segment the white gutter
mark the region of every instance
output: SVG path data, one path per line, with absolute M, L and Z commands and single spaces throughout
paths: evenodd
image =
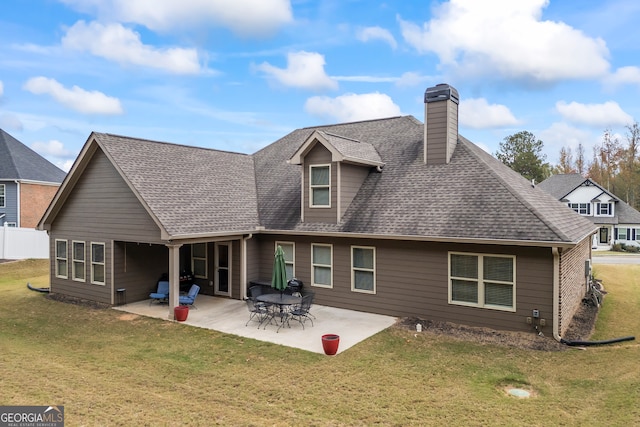
M 560 301 L 560 256 L 559 251 L 557 247 L 552 247 L 553 261 L 553 325 L 552 330 L 554 339 L 561 343 L 561 338 L 559 334 Z

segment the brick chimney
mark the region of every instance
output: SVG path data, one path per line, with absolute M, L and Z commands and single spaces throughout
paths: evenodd
M 445 164 L 449 162 L 456 146 L 458 138 L 458 112 L 459 96 L 457 90 L 448 84 L 440 84 L 426 89 L 424 97 L 425 107 L 424 132 L 424 162 L 427 164 Z

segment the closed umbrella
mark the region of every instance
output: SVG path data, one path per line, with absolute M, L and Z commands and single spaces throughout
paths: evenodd
M 274 260 L 273 270 L 271 284 L 272 288 L 279 290 L 281 293 L 287 288 L 287 283 L 285 257 L 284 251 L 280 245 L 278 245 L 275 253 Z

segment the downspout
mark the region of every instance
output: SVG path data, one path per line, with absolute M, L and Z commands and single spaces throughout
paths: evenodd
M 560 256 L 559 251 L 557 247 L 552 247 L 553 261 L 553 325 L 552 330 L 553 336 L 558 342 L 562 342 L 559 332 L 560 303 Z
M 253 232 L 247 236 L 242 238 L 241 243 L 242 247 L 241 248 L 241 263 L 240 276 L 241 287 L 240 296 L 243 301 L 247 298 L 247 285 L 246 287 L 247 279 L 247 246 L 246 241 L 253 237 Z
M 14 180 L 14 181 L 16 185 L 16 198 L 17 202 L 16 211 L 16 226 L 19 227 L 21 226 L 20 210 L 21 210 L 20 189 L 20 181 L 18 180 Z

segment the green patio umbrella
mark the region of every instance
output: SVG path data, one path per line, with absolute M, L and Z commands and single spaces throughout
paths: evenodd
M 278 245 L 275 253 L 274 260 L 273 270 L 271 284 L 272 288 L 278 290 L 282 293 L 287 287 L 286 267 L 285 260 L 285 256 L 284 251 L 280 245 Z

